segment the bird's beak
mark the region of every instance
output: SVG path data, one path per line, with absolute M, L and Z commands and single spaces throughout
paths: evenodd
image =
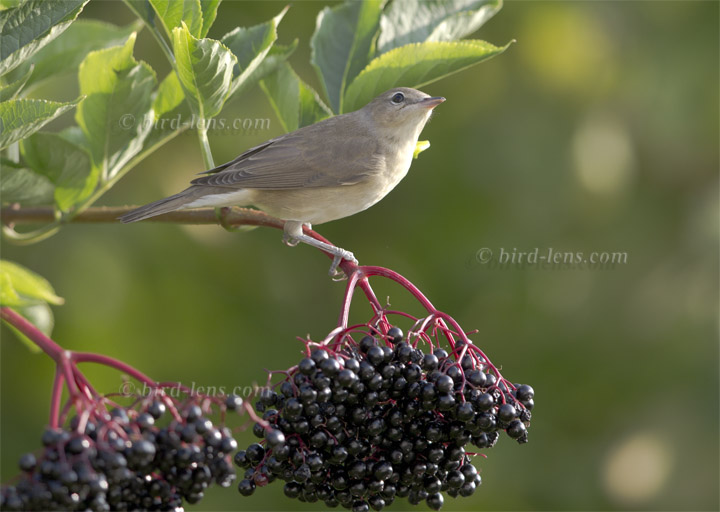
M 429 109 L 433 109 L 434 108 L 445 101 L 447 100 L 443 97 L 428 97 L 420 101 L 420 104 L 425 107 Z

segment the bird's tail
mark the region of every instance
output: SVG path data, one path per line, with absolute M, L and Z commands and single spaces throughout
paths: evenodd
M 138 221 L 163 214 L 181 209 L 186 205 L 196 199 L 193 188 L 191 188 L 169 197 L 147 204 L 129 212 L 118 219 L 123 223 L 129 223 Z

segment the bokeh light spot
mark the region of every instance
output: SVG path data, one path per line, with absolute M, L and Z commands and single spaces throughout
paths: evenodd
M 635 158 L 632 142 L 629 134 L 624 125 L 618 119 L 602 114 L 590 114 L 576 131 L 572 145 L 572 152 L 575 171 L 580 182 L 587 190 L 594 193 L 609 194 L 621 192 L 629 185 L 635 169 Z
M 609 497 L 620 505 L 626 507 L 639 506 L 655 498 L 667 483 L 673 464 L 673 459 L 669 445 L 661 440 L 651 433 L 645 432 L 623 440 L 612 449 L 604 464 L 604 482 Z

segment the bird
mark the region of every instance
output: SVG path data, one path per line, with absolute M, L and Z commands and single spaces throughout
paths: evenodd
M 350 216 L 369 208 L 386 196 L 408 174 L 420 133 L 430 118 L 434 108 L 445 101 L 445 97 L 431 96 L 414 88 L 398 87 L 384 92 L 356 111 L 334 116 L 269 140 L 247 150 L 232 160 L 203 173 L 201 177 L 194 179 L 184 191 L 137 208 L 118 218 L 123 223 L 134 222 L 177 210 L 204 207 L 253 206 L 284 221 L 284 240 L 289 246 L 302 242 L 330 253 L 334 258 L 329 274 L 335 275 L 342 259 L 358 262 L 350 251 L 317 240 L 303 233 L 303 225 L 309 227 Z

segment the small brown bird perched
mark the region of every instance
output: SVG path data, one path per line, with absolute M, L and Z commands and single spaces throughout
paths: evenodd
M 381 94 L 357 111 L 333 117 L 270 140 L 246 151 L 233 160 L 208 171 L 207 175 L 193 180 L 190 187 L 180 193 L 135 209 L 119 219 L 126 224 L 180 209 L 229 206 L 254 206 L 284 221 L 285 242 L 293 245 L 303 242 L 327 251 L 335 256 L 330 272 L 334 274 L 341 259 L 355 260 L 352 252 L 318 241 L 302 232 L 302 226 L 323 223 L 349 216 L 369 208 L 390 192 L 408 172 L 420 133 L 431 115 L 433 108 L 446 100 L 442 97 L 433 97 L 413 88 L 395 88 Z

